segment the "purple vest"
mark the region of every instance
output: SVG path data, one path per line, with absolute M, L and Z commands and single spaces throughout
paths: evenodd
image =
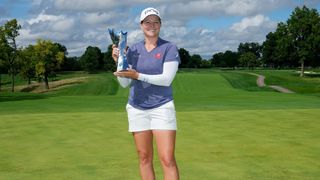
M 144 45 L 144 41 L 135 44 L 129 48 L 127 54 L 127 58 L 129 65 L 132 65 L 132 68 L 136 70 L 137 72 L 145 74 L 152 75 L 162 74 L 163 70 L 163 66 L 164 62 L 176 61 L 180 62 L 179 52 L 178 51 L 177 46 L 170 42 L 159 38 L 156 48 L 149 52 L 146 49 Z M 150 109 L 158 107 L 172 100 L 173 100 L 172 89 L 171 85 L 168 87 L 155 85 L 144 82 L 137 80 L 133 80 L 131 85 L 128 103 L 132 106 L 139 109 Z

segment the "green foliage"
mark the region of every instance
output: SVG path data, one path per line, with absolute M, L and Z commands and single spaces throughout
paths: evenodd
M 262 55 L 262 60 L 264 64 L 266 64 L 271 67 L 277 67 L 280 65 L 277 62 L 277 58 L 275 57 L 276 45 L 276 40 L 275 33 L 270 32 L 270 33 L 267 34 L 266 39 L 263 44 Z
M 80 61 L 84 70 L 90 73 L 92 73 L 96 71 L 103 66 L 101 66 L 102 64 L 103 57 L 101 51 L 98 47 L 96 47 L 88 46 L 84 54 L 81 56 Z
M 291 42 L 293 43 L 295 52 L 301 64 L 301 76 L 305 75 L 304 74 L 304 63 L 310 59 L 319 58 L 320 52 L 319 46 L 320 40 L 319 42 L 320 34 L 320 18 L 319 14 L 316 9 L 308 9 L 305 5 L 301 8 L 297 7 L 294 11 L 290 17 L 287 22 L 288 27 L 289 35 L 293 41 Z
M 66 57 L 65 60 L 61 66 L 61 70 L 64 71 L 77 71 L 82 70 L 81 64 L 80 62 L 80 58 L 78 57 L 73 56 L 75 57 Z
M 301 76 L 303 76 L 304 68 L 305 65 L 319 66 L 320 62 L 318 61 L 320 53 L 320 17 L 316 9 L 310 9 L 304 6 L 302 8 L 296 7 L 292 14 L 285 24 L 282 22 L 278 24 L 276 31 L 268 34 L 264 43 L 263 52 L 263 59 L 266 64 L 270 66 L 283 67 L 296 67 L 301 66 Z
M 58 46 L 51 41 L 49 40 L 43 40 L 39 39 L 34 47 L 34 56 L 36 61 L 35 66 L 36 71 L 36 75 L 44 79 L 46 88 L 49 89 L 48 77 L 53 74 L 54 74 L 56 70 L 60 69 L 60 65 L 64 62 L 65 52 L 60 51 L 59 46 Z
M 201 66 L 202 58 L 199 54 L 196 54 L 192 55 L 189 62 L 187 66 L 189 67 L 187 68 L 199 68 Z
M 260 43 L 250 42 L 252 43 L 245 42 L 247 43 L 240 43 L 238 49 L 238 51 L 239 55 L 240 55 L 250 52 L 254 54 L 257 58 L 260 58 L 262 47 L 258 44 Z
M 12 79 L 12 86 L 11 91 L 14 92 L 15 80 L 15 76 L 18 72 L 20 67 L 20 63 L 17 58 L 19 53 L 17 46 L 16 41 L 17 36 L 19 36 L 19 29 L 21 29 L 21 27 L 18 23 L 16 19 L 12 19 L 14 20 L 7 21 L 4 25 L 4 26 L 0 28 L 0 38 L 1 38 L 0 42 L 0 46 L 1 50 L 0 57 L 2 66 L 5 66 L 9 74 L 11 75 Z
M 36 76 L 36 72 L 35 67 L 36 61 L 34 53 L 35 52 L 34 47 L 35 46 L 30 45 L 24 49 L 22 49 L 20 54 L 19 57 L 21 60 L 21 68 L 20 72 L 21 76 L 28 79 L 28 84 L 32 83 L 31 82 L 31 78 L 33 78 Z
M 237 52 L 227 51 L 223 52 L 225 53 L 220 52 L 213 55 L 211 60 L 210 60 L 213 66 L 218 67 L 230 67 L 234 68 L 239 65 L 239 56 Z
M 10 50 L 8 50 L 10 47 L 7 40 L 5 36 L 4 29 L 4 27 L 0 26 L 0 50 L 1 48 L 0 55 L 0 76 L 3 73 L 7 72 L 6 61 L 8 58 L 8 53 L 6 53 Z M 1 80 L 0 82 L 0 88 L 1 86 Z
M 180 48 L 179 50 L 179 54 L 181 62 L 180 61 L 179 67 L 182 68 L 210 68 L 211 66 L 211 62 L 204 59 L 198 54 L 193 54 L 195 55 L 190 56 L 189 52 L 185 49 L 184 48 Z
M 253 69 L 253 68 L 258 66 L 260 65 L 257 57 L 253 52 L 247 52 L 243 54 L 241 54 L 239 59 L 240 65 L 244 66 L 242 67 L 247 67 L 249 69 Z
M 116 64 L 113 59 L 112 56 L 112 45 L 110 45 L 109 44 L 108 49 L 106 53 L 104 53 L 103 60 L 105 64 L 104 67 L 105 70 L 108 71 L 115 72 L 116 70 Z
M 179 67 L 183 68 L 187 68 L 188 66 L 189 60 L 190 62 L 191 57 L 189 53 L 186 49 L 182 48 L 179 49 L 179 54 L 181 62 L 179 66 Z

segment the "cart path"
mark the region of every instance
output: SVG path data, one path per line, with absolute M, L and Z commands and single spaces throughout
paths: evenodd
M 279 92 L 286 93 L 294 93 L 294 92 L 286 88 L 276 85 L 266 85 L 265 82 L 265 76 L 259 74 L 251 73 L 247 73 L 255 76 L 257 76 L 257 78 L 256 82 L 258 87 L 263 87 L 267 86 Z

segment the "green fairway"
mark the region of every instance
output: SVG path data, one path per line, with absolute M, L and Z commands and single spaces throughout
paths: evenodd
M 174 92 L 178 123 L 178 129 L 176 155 L 182 179 L 192 180 L 231 179 L 318 179 L 320 175 L 320 98 L 312 85 L 310 92 L 306 89 L 303 93 L 289 94 L 278 93 L 267 88 L 261 89 L 255 87 L 255 79 L 251 76 L 231 71 L 227 72 L 209 70 L 207 71 L 181 71 L 177 76 L 174 82 Z M 88 75 L 90 81 L 45 94 L 17 93 L 10 93 L 0 94 L 0 179 L 8 180 L 15 179 L 122 179 L 139 179 L 138 163 L 133 140 L 131 135 L 127 130 L 127 119 L 125 109 L 128 94 L 128 90 L 120 88 L 111 74 Z M 155 164 L 157 179 L 163 179 L 159 162 L 155 157 Z M 320 78 L 312 78 L 312 81 L 318 82 Z M 267 76 L 270 72 L 262 71 Z

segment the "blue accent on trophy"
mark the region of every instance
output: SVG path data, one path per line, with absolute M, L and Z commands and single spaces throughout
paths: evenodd
M 119 49 L 119 56 L 117 62 L 117 71 L 123 71 L 127 70 L 128 67 L 129 69 L 128 62 L 126 57 L 127 41 L 127 32 L 122 30 L 116 33 L 114 29 L 108 29 L 111 39 L 114 45 L 115 44 Z

